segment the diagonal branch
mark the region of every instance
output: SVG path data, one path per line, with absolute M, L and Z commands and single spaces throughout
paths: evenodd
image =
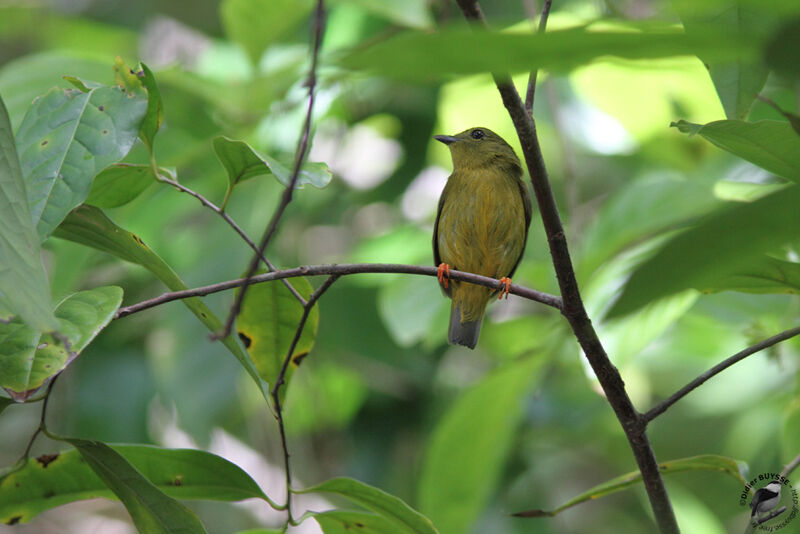
M 304 306 L 303 314 L 296 329 L 295 335 L 284 359 L 278 375 L 270 393 L 275 409 L 275 416 L 278 423 L 284 462 L 286 490 L 286 509 L 288 513 L 288 524 L 294 524 L 291 508 L 291 498 L 292 494 L 291 483 L 290 456 L 287 443 L 280 394 L 280 389 L 283 384 L 287 370 L 296 347 L 301 337 L 311 310 L 317 301 L 341 275 L 334 274 L 329 276 L 319 288 L 312 293 Z
M 641 417 L 630 400 L 619 372 L 610 361 L 594 329 L 583 304 L 575 275 L 558 209 L 553 195 L 538 139 L 535 123 L 527 111 L 509 76 L 494 74 L 496 85 L 517 132 L 528 169 L 550 248 L 550 252 L 563 301 L 563 314 L 568 321 L 625 433 L 637 462 L 661 534 L 678 534 L 679 528 L 659 468 Z M 456 0 L 466 18 L 472 23 L 487 26 L 477 0 Z
M 308 87 L 308 103 L 303 130 L 298 141 L 292 175 L 282 195 L 281 199 L 266 228 L 258 248 L 258 253 L 254 255 L 248 268 L 244 283 L 229 313 L 222 332 L 218 333 L 215 337 L 221 339 L 230 335 L 234 322 L 240 311 L 247 289 L 259 263 L 259 256 L 264 253 L 275 233 L 281 218 L 292 198 L 302 165 L 309 147 L 309 142 L 312 114 L 315 98 L 315 91 L 317 80 L 316 74 L 319 52 L 323 36 L 325 13 L 323 0 L 317 0 L 314 17 L 313 28 L 313 46 L 311 64 L 306 83 Z
M 227 213 L 200 194 L 194 191 L 174 180 L 167 178 L 159 173 L 157 176 L 158 180 L 171 186 L 180 191 L 188 194 L 196 198 L 206 207 L 218 214 L 250 247 L 258 256 L 258 257 L 267 267 L 271 271 L 275 271 L 276 267 L 268 260 L 261 250 L 258 249 L 255 244 L 243 230 Z M 305 306 L 306 301 L 294 287 L 287 280 L 283 280 L 284 284 L 299 302 Z
M 530 71 L 527 88 L 525 103 L 525 108 L 531 118 L 533 117 L 533 109 L 538 72 L 538 68 Z M 545 0 L 542 9 L 539 20 L 537 32 L 542 35 L 545 31 L 552 4 L 552 0 Z
M 687 384 L 672 395 L 648 411 L 643 417 L 644 423 L 646 424 L 665 412 L 669 408 L 679 400 L 701 385 L 712 377 L 749 356 L 795 336 L 800 335 L 800 327 L 795 327 L 768 338 L 737 353 L 716 365 L 700 375 Z
M 396 264 L 368 264 L 349 264 L 304 266 L 257 275 L 249 279 L 242 278 L 186 290 L 165 293 L 157 297 L 119 309 L 115 315 L 117 319 L 170 302 L 187 298 L 203 296 L 243 286 L 247 284 L 258 283 L 304 276 L 329 275 L 339 276 L 366 273 L 396 273 L 431 276 L 438 276 L 437 267 Z M 561 310 L 562 306 L 561 298 L 550 294 L 527 288 L 512 283 L 509 288 L 509 293 Z M 469 282 L 494 289 L 500 289 L 506 287 L 499 280 L 479 275 L 455 270 L 450 270 L 450 279 Z

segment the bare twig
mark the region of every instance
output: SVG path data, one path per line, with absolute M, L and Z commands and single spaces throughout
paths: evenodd
M 316 74 L 319 52 L 323 34 L 325 14 L 323 0 L 318 0 L 316 6 L 313 25 L 313 43 L 311 63 L 306 84 L 308 88 L 308 103 L 303 130 L 298 141 L 292 174 L 279 203 L 266 228 L 258 248 L 258 254 L 254 255 L 251 261 L 245 278 L 246 282 L 236 298 L 227 318 L 222 332 L 214 337 L 221 339 L 226 337 L 230 334 L 234 322 L 240 311 L 248 287 L 258 266 L 259 256 L 265 251 L 276 231 L 281 218 L 292 198 L 302 164 L 308 151 L 312 114 L 315 97 L 315 91 L 317 80 Z
M 28 457 L 35 441 L 39 434 L 47 428 L 45 423 L 50 394 L 54 386 L 56 381 L 60 375 L 60 373 L 53 377 L 47 387 L 46 392 L 43 398 L 44 401 L 42 407 L 39 424 L 37 428 L 30 438 L 22 455 L 15 465 L 21 465 Z
M 171 186 L 198 199 L 203 205 L 219 215 L 248 245 L 257 254 L 259 259 L 266 265 L 269 271 L 275 271 L 276 267 L 268 259 L 243 230 L 227 213 L 200 194 L 176 181 L 159 174 L 158 180 Z M 291 284 L 287 279 L 282 281 L 287 288 L 302 305 L 306 305 L 306 300 Z
M 317 301 L 340 276 L 335 274 L 329 276 L 321 286 L 311 294 L 304 308 L 303 314 L 299 322 L 293 339 L 288 350 L 278 375 L 270 393 L 275 409 L 275 416 L 278 423 L 284 461 L 284 465 L 287 497 L 285 506 L 288 514 L 288 523 L 294 524 L 291 508 L 291 484 L 290 455 L 287 443 L 280 396 L 280 389 L 284 382 L 286 373 L 297 345 L 301 337 L 311 310 Z
M 583 304 L 572 264 L 566 239 L 557 206 L 553 195 L 538 139 L 535 123 L 527 111 L 509 76 L 494 74 L 494 79 L 503 102 L 514 124 L 526 162 L 549 244 L 551 256 L 563 299 L 563 314 L 568 321 L 626 435 L 638 465 L 654 514 L 656 522 L 662 534 L 674 534 L 680 531 L 653 451 L 641 417 L 630 400 L 619 372 L 610 361 L 594 329 Z M 471 22 L 485 26 L 485 21 L 477 0 L 456 0 L 466 18 Z
M 529 117 L 533 118 L 533 109 L 538 72 L 538 68 L 530 71 L 526 93 L 525 108 L 528 113 Z M 545 0 L 542 9 L 539 20 L 537 33 L 542 34 L 545 32 L 548 19 L 552 3 L 552 0 Z
M 115 318 L 121 318 L 169 302 L 186 298 L 202 296 L 243 286 L 246 282 L 250 284 L 303 276 L 330 275 L 346 275 L 366 273 L 398 273 L 431 276 L 437 276 L 438 272 L 436 267 L 395 264 L 368 264 L 341 264 L 304 266 L 253 276 L 249 281 L 243 278 L 186 290 L 165 293 L 159 296 L 118 310 Z M 509 293 L 550 306 L 562 310 L 562 301 L 559 297 L 511 283 Z M 494 289 L 504 288 L 503 283 L 496 279 L 450 269 L 450 279 L 469 282 Z
M 749 356 L 783 341 L 791 338 L 800 334 L 800 327 L 795 327 L 768 338 L 737 353 L 716 365 L 703 373 L 643 415 L 643 419 L 646 424 L 663 413 L 675 403 L 712 377 Z
M 781 473 L 781 477 L 788 477 L 800 464 L 800 454 L 798 454 L 790 463 L 785 466 Z
M 787 510 L 787 506 L 782 506 L 774 510 L 773 510 L 767 515 L 758 519 L 755 524 L 757 526 L 767 522 L 774 518 L 783 513 Z

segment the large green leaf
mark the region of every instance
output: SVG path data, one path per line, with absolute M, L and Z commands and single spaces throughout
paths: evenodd
M 178 499 L 198 499 L 230 502 L 254 498 L 269 500 L 249 475 L 236 465 L 216 455 L 203 451 L 187 449 L 169 449 L 140 445 L 111 445 L 112 449 L 122 457 L 155 486 L 169 496 Z M 21 523 L 27 522 L 43 511 L 68 503 L 97 497 L 116 498 L 111 490 L 86 463 L 77 450 L 69 450 L 57 454 L 41 456 L 34 461 L 29 461 L 20 469 L 0 478 L 0 523 L 7 523 L 13 519 Z
M 122 259 L 145 267 L 158 278 L 172 291 L 189 289 L 167 263 L 154 252 L 136 235 L 121 228 L 108 219 L 102 211 L 96 207 L 84 205 L 72 211 L 56 230 L 54 236 L 73 241 L 109 253 Z M 255 382 L 266 399 L 269 398 L 266 384 L 261 380 L 254 366 L 231 335 L 221 340 L 223 344 L 236 358 Z M 213 333 L 222 330 L 222 323 L 200 298 L 182 299 L 183 304 Z
M 467 533 L 482 512 L 494 490 L 508 455 L 522 415 L 522 400 L 541 370 L 545 358 L 533 357 L 512 363 L 490 375 L 458 399 L 439 422 L 429 441 L 419 486 L 419 501 L 421 510 L 430 517 L 443 534 Z
M 723 209 L 709 216 L 690 229 L 675 236 L 650 258 L 637 267 L 626 284 L 620 297 L 609 312 L 609 318 L 633 312 L 647 303 L 688 288 L 702 289 L 717 286 L 732 275 L 748 269 L 764 254 L 796 238 L 800 222 L 800 186 L 793 185 L 749 203 L 730 203 Z
M 438 532 L 430 520 L 409 506 L 402 500 L 379 489 L 350 478 L 339 477 L 331 479 L 316 486 L 295 493 L 331 493 L 340 495 L 376 513 L 393 524 L 398 529 L 402 532 L 422 534 L 434 534 Z
M 141 165 L 122 163 L 118 163 L 108 167 L 98 174 L 92 184 L 86 203 L 101 208 L 112 208 L 121 206 L 133 200 L 155 181 L 151 167 L 147 165 Z
M 362 534 L 408 534 L 414 531 L 399 526 L 380 516 L 362 512 L 334 510 L 321 513 L 316 513 L 312 516 L 318 523 L 324 534 L 351 534 L 355 532 Z
M 213 145 L 216 155 L 227 171 L 229 183 L 223 207 L 226 205 L 235 185 L 250 178 L 261 175 L 272 174 L 287 187 L 291 180 L 292 170 L 275 159 L 269 156 L 259 154 L 245 142 L 231 139 L 221 135 L 213 140 Z M 305 162 L 301 167 L 295 186 L 299 188 L 306 184 L 310 184 L 317 188 L 326 187 L 332 178 L 331 171 L 325 163 Z
M 745 119 L 757 95 L 763 87 L 769 70 L 759 58 L 745 59 L 741 57 L 724 62 L 719 62 L 707 59 L 701 52 L 699 56 L 707 66 L 728 119 Z M 761 36 L 769 31 L 775 22 L 775 16 L 743 0 L 728 0 L 710 10 L 698 4 L 702 2 L 689 3 L 674 2 L 687 33 L 703 32 L 715 27 L 718 31 L 732 30 L 742 32 L 746 30 L 755 31 Z
M 94 338 L 113 318 L 122 301 L 122 289 L 115 286 L 105 286 L 73 294 L 62 301 L 55 310 L 59 334 L 41 334 L 16 318 L 8 323 L 0 322 L 0 384 L 15 400 L 25 400 L 49 378 L 63 370 Z
M 236 326 L 239 337 L 243 342 L 262 379 L 268 383 L 274 385 L 292 342 L 304 310 L 302 305 L 283 283 L 277 281 L 253 285 L 249 287 L 236 322 Z M 284 379 L 287 386 L 294 371 L 313 348 L 318 328 L 319 310 L 316 304 L 310 312 L 300 338 L 294 349 Z M 314 290 L 306 278 L 295 278 L 292 282 L 293 287 L 307 300 Z M 288 387 L 280 389 L 282 400 Z
M 141 82 L 147 92 L 148 98 L 147 109 L 141 125 L 139 135 L 152 154 L 154 140 L 155 136 L 160 128 L 163 121 L 163 104 L 160 92 L 154 76 L 152 72 L 145 64 L 140 63 L 141 71 L 140 76 Z
M 280 39 L 302 21 L 306 19 L 313 5 L 313 0 L 224 0 L 220 5 L 220 18 L 224 29 L 230 39 L 240 44 L 247 52 L 254 63 L 258 63 L 264 50 L 271 44 Z
M 93 178 L 107 166 L 120 160 L 128 153 L 136 139 L 147 107 L 145 95 L 135 95 L 116 87 L 86 87 L 84 91 L 76 89 L 54 89 L 37 99 L 29 109 L 17 133 L 17 143 L 32 216 L 40 238 L 45 239 L 71 210 L 83 202 L 89 193 Z
M 767 66 L 784 75 L 791 76 L 796 79 L 800 79 L 800 67 L 797 60 L 800 49 L 800 18 L 796 17 L 787 21 L 784 25 L 774 32 L 772 38 L 765 48 L 765 59 Z
M 639 471 L 634 471 L 609 480 L 594 487 L 569 500 L 554 510 L 545 510 L 535 509 L 513 514 L 519 517 L 537 517 L 554 516 L 561 512 L 578 504 L 603 497 L 623 490 L 641 482 L 641 475 Z M 729 475 L 743 485 L 747 484 L 741 474 L 739 463 L 733 459 L 716 455 L 701 455 L 693 457 L 678 459 L 658 464 L 663 475 L 667 475 L 680 472 L 695 471 L 720 471 Z
M 649 26 L 643 31 L 631 31 L 632 27 L 628 26 L 624 30 L 605 31 L 583 28 L 550 31 L 533 35 L 489 32 L 481 30 L 447 29 L 433 33 L 405 32 L 368 46 L 358 47 L 339 59 L 342 65 L 351 69 L 364 70 L 394 78 L 415 81 L 441 80 L 452 76 L 492 72 L 526 72 L 534 68 L 564 72 L 604 56 L 612 56 L 631 59 L 642 59 L 679 56 L 702 52 L 715 59 L 724 60 L 739 57 L 752 59 L 758 50 L 743 36 L 706 30 L 695 35 L 687 35 L 679 28 Z
M 736 120 L 723 120 L 701 125 L 681 120 L 671 125 L 691 135 L 698 134 L 717 146 L 757 165 L 772 173 L 786 178 L 800 183 L 800 138 L 789 123 L 783 121 L 763 120 L 753 123 Z
M 715 292 L 729 290 L 750 293 L 762 294 L 775 293 L 789 293 L 796 294 L 800 293 L 800 263 L 786 261 L 769 256 L 763 256 L 740 270 L 714 280 L 714 285 L 701 286 L 696 288 L 704 292 Z
M 65 439 L 78 450 L 85 461 L 108 488 L 112 490 L 127 509 L 138 531 L 149 534 L 183 534 L 206 533 L 205 529 L 200 521 L 191 510 L 181 503 L 168 496 L 149 481 L 132 465 L 116 451 L 102 442 L 73 438 Z
M 4 103 L 0 98 L 0 307 L 19 314 L 25 322 L 38 331 L 53 330 L 58 326 L 52 311 L 52 304 L 49 286 L 42 262 L 39 242 L 28 206 L 25 186 L 7 112 Z

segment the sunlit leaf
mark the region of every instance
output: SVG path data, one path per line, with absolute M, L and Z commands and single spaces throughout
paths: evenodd
M 78 450 L 85 461 L 102 481 L 117 496 L 127 509 L 138 531 L 150 534 L 183 534 L 206 533 L 205 529 L 200 521 L 190 509 L 176 500 L 168 496 L 149 481 L 121 455 L 105 443 L 75 438 L 65 439 Z
M 324 534 L 351 534 L 355 532 L 362 534 L 408 534 L 416 531 L 399 526 L 380 516 L 372 514 L 360 512 L 336 510 L 313 514 L 313 518 L 318 523 Z
M 545 358 L 534 357 L 512 363 L 493 373 L 459 398 L 437 424 L 429 440 L 419 484 L 419 501 L 421 509 L 443 533 L 468 532 L 482 512 L 494 490 L 511 449 L 512 443 L 522 416 L 522 400 L 541 371 Z
M 88 195 L 93 178 L 107 166 L 120 160 L 128 153 L 136 139 L 147 105 L 146 99 L 123 92 L 119 87 L 96 87 L 87 91 L 54 89 L 36 100 L 29 109 L 17 134 L 22 172 L 25 180 L 31 213 L 41 239 L 46 238 L 72 209 L 84 201 Z
M 262 379 L 271 385 L 275 383 L 291 345 L 304 310 L 302 305 L 283 283 L 276 281 L 253 285 L 249 287 L 236 322 L 237 334 L 244 344 Z M 284 377 L 285 385 L 289 384 L 291 376 L 313 347 L 318 327 L 319 317 L 319 308 L 315 305 L 311 310 L 300 338 L 295 347 Z M 307 300 L 314 290 L 306 278 L 295 278 L 291 281 L 294 288 Z M 280 390 L 282 399 L 287 389 L 285 386 Z
M 271 174 L 287 187 L 291 180 L 292 170 L 275 159 L 269 156 L 259 154 L 245 142 L 231 139 L 224 136 L 214 138 L 213 145 L 218 158 L 227 171 L 229 183 L 225 201 L 222 206 L 226 205 L 234 186 L 243 181 L 256 176 Z M 299 188 L 308 183 L 317 188 L 325 187 L 330 181 L 332 177 L 331 171 L 325 163 L 311 162 L 305 162 L 301 167 L 295 186 Z
M 54 334 L 40 334 L 16 318 L 9 323 L 0 323 L 0 357 L 0 384 L 15 400 L 25 400 L 49 378 L 61 371 L 73 361 L 78 355 L 111 320 L 122 301 L 122 289 L 115 286 L 106 286 L 76 293 L 66 298 L 56 307 L 55 316 L 58 322 L 58 337 Z
M 489 32 L 480 30 L 448 29 L 432 33 L 406 32 L 364 47 L 358 47 L 340 58 L 342 66 L 404 80 L 419 81 L 439 80 L 457 75 L 474 74 L 486 72 L 520 72 L 539 67 L 551 71 L 564 72 L 604 56 L 639 59 L 681 56 L 701 51 L 719 60 L 737 57 L 754 58 L 758 48 L 744 40 L 737 40 L 738 35 L 707 31 L 694 35 L 686 35 L 679 28 L 662 27 L 641 31 L 595 31 L 584 28 L 548 31 L 544 34 L 531 35 Z
M 682 132 L 692 135 L 698 134 L 717 146 L 757 165 L 770 172 L 800 183 L 800 137 L 794 131 L 788 122 L 768 120 L 764 120 L 753 123 L 735 120 L 725 120 L 712 122 L 704 125 L 694 124 L 683 120 L 672 124 Z
M 356 5 L 378 16 L 386 18 L 396 24 L 410 27 L 423 29 L 431 27 L 433 22 L 430 12 L 430 4 L 425 0 L 406 0 L 402 2 L 389 2 L 382 0 L 334 0 L 333 4 L 338 3 L 347 3 Z
M 402 500 L 379 489 L 353 479 L 340 477 L 331 479 L 314 487 L 303 490 L 295 493 L 331 493 L 340 495 L 359 505 L 364 507 L 374 512 L 390 522 L 402 531 L 423 534 L 433 534 L 437 532 L 430 520 L 409 506 Z
M 313 0 L 223 0 L 220 5 L 220 18 L 224 29 L 230 39 L 240 44 L 247 52 L 254 63 L 258 63 L 264 50 L 271 44 L 282 38 L 297 25 L 308 17 L 313 5 Z
M 4 103 L 0 98 L 0 307 L 20 315 L 25 322 L 38 331 L 53 330 L 58 326 L 52 311 L 52 302 L 46 275 L 42 263 L 39 242 L 28 206 L 25 186 L 7 112 Z
M 169 496 L 178 499 L 198 499 L 230 502 L 254 498 L 266 500 L 266 496 L 248 474 L 232 463 L 218 456 L 204 451 L 185 449 L 166 449 L 142 445 L 114 445 L 109 446 L 155 486 Z M 18 522 L 25 523 L 44 511 L 67 503 L 99 497 L 112 499 L 116 496 L 84 460 L 78 450 L 68 450 L 60 453 L 42 456 L 35 460 L 29 460 L 23 468 L 0 478 L 0 523 L 6 523 L 13 518 L 19 518 Z
M 84 205 L 72 211 L 56 230 L 54 236 L 73 241 L 109 253 L 122 259 L 145 267 L 173 291 L 189 289 L 168 264 L 147 246 L 140 237 L 121 228 L 107 218 L 101 210 L 92 206 Z M 266 384 L 260 379 L 256 370 L 249 358 L 245 355 L 232 335 L 220 340 L 246 370 L 266 399 L 269 398 Z M 222 330 L 222 323 L 200 298 L 194 297 L 180 301 L 213 333 Z
M 729 61 L 719 62 L 707 59 L 700 52 L 699 57 L 706 64 L 725 111 L 726 117 L 730 119 L 745 119 L 758 93 L 763 87 L 769 71 L 760 59 L 751 57 L 749 59 L 735 58 Z M 674 2 L 687 34 L 706 31 L 710 28 L 716 28 L 720 31 L 728 30 L 743 31 L 756 31 L 762 35 L 770 30 L 776 19 L 774 15 L 742 0 L 728 0 L 726 3 L 719 5 L 712 11 L 699 6 L 700 2 L 693 3 Z
M 118 163 L 108 167 L 98 174 L 92 184 L 86 203 L 101 208 L 111 208 L 121 206 L 133 200 L 139 195 L 150 185 L 155 182 L 151 167 L 147 165 L 141 165 L 122 163 Z
M 800 186 L 791 186 L 750 203 L 729 203 L 726 207 L 707 217 L 692 228 L 673 237 L 657 252 L 635 270 L 626 284 L 620 297 L 609 312 L 609 318 L 633 312 L 649 302 L 685 289 L 714 287 L 731 275 L 745 270 L 762 255 L 796 238 L 800 222 Z
M 743 485 L 747 484 L 741 473 L 740 464 L 736 461 L 726 457 L 715 455 L 701 455 L 693 457 L 679 459 L 660 463 L 659 466 L 662 474 L 667 475 L 680 472 L 695 471 L 720 471 L 730 476 Z M 578 504 L 603 497 L 626 489 L 641 482 L 641 475 L 639 471 L 634 471 L 620 476 L 598 485 L 575 497 L 553 510 L 543 510 L 535 509 L 513 514 L 518 517 L 539 517 L 554 516 L 561 512 Z

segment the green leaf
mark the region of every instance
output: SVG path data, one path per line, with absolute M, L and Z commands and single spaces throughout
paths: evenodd
M 4 397 L 0 396 L 0 414 L 9 406 L 13 404 L 15 404 L 14 403 L 13 399 L 6 397 Z
M 78 355 L 113 318 L 122 301 L 122 289 L 115 286 L 105 286 L 73 294 L 62 301 L 55 310 L 59 335 L 38 333 L 17 318 L 8 323 L 0 323 L 0 385 L 16 400 L 25 400 L 49 378 L 57 374 L 72 362 Z
M 362 534 L 407 534 L 414 531 L 401 527 L 380 516 L 362 512 L 334 510 L 321 513 L 316 513 L 312 516 L 318 523 L 324 534 L 351 534 L 355 532 Z
M 371 510 L 390 522 L 403 532 L 409 532 L 421 534 L 434 534 L 438 532 L 430 520 L 409 506 L 402 500 L 379 489 L 350 478 L 339 477 L 331 479 L 316 486 L 294 493 L 332 493 L 340 495 L 359 505 Z
M 39 240 L 34 227 L 28 205 L 25 185 L 22 176 L 14 139 L 5 105 L 0 98 L 0 306 L 21 316 L 25 322 L 38 331 L 54 330 L 58 325 L 52 311 L 52 302 L 45 270 L 42 264 Z
M 537 509 L 516 513 L 515 517 L 539 517 L 554 516 L 561 512 L 578 504 L 603 497 L 623 490 L 641 482 L 641 475 L 639 471 L 634 471 L 609 480 L 592 488 L 571 499 L 554 510 L 541 510 Z M 664 462 L 659 464 L 662 474 L 667 475 L 674 473 L 690 471 L 721 471 L 731 476 L 743 485 L 747 484 L 741 474 L 739 463 L 732 459 L 716 455 L 702 455 L 691 457 Z
M 83 205 L 71 212 L 54 233 L 55 236 L 85 245 L 108 253 L 130 262 L 143 266 L 158 278 L 171 290 L 175 291 L 189 289 L 167 263 L 154 252 L 136 235 L 121 228 L 108 219 L 100 209 L 92 206 Z M 254 367 L 232 335 L 220 340 L 223 344 L 237 359 L 257 385 L 265 398 L 269 400 L 269 393 L 266 385 L 260 378 Z M 197 297 L 180 301 L 213 333 L 222 330 L 222 324 L 216 315 Z
M 522 400 L 541 371 L 545 359 L 538 356 L 512 363 L 491 374 L 457 400 L 437 425 L 429 441 L 419 485 L 419 501 L 421 510 L 429 516 L 443 534 L 468 532 L 482 512 L 495 489 L 522 417 Z
M 146 112 L 141 124 L 139 135 L 152 154 L 154 140 L 155 136 L 159 130 L 163 121 L 163 104 L 160 92 L 154 76 L 151 70 L 143 63 L 140 64 L 141 71 L 140 76 L 142 84 L 146 90 L 148 95 Z
M 97 475 L 122 502 L 128 511 L 138 531 L 150 534 L 172 533 L 179 534 L 206 533 L 205 529 L 200 521 L 189 508 L 164 493 L 144 477 L 141 473 L 116 451 L 102 442 L 73 438 L 64 439 L 78 450 L 85 461 Z
M 93 178 L 105 167 L 120 160 L 128 153 L 136 139 L 147 104 L 145 100 L 127 93 L 116 87 L 97 87 L 84 92 L 74 89 L 53 89 L 35 101 L 29 109 L 17 134 L 17 143 L 20 152 L 21 166 L 26 185 L 31 213 L 41 239 L 46 238 L 71 210 L 83 202 L 88 195 Z
M 224 0 L 220 5 L 220 18 L 225 32 L 230 39 L 240 44 L 248 54 L 253 62 L 257 64 L 268 46 L 284 37 L 291 30 L 308 17 L 313 5 L 312 0 Z
M 433 25 L 433 20 L 431 16 L 429 3 L 425 0 L 406 0 L 402 2 L 387 2 L 383 0 L 336 0 L 331 3 L 352 4 L 360 7 L 378 16 L 385 18 L 398 25 L 421 29 L 430 29 Z
M 366 71 L 393 78 L 414 81 L 430 81 L 446 79 L 454 76 L 492 72 L 526 72 L 537 67 L 553 72 L 565 72 L 604 56 L 611 56 L 632 59 L 644 59 L 688 55 L 701 52 L 716 60 L 725 60 L 740 57 L 750 59 L 755 57 L 757 49 L 744 35 L 714 31 L 704 31 L 694 35 L 686 35 L 678 27 L 644 26 L 645 31 L 634 31 L 638 26 L 625 25 L 621 31 L 598 30 L 583 28 L 549 31 L 543 34 L 498 33 L 475 29 L 448 29 L 430 33 L 408 31 L 367 46 L 357 47 L 339 58 L 340 64 L 347 68 Z
M 122 163 L 118 163 L 108 167 L 98 174 L 92 184 L 86 203 L 101 208 L 112 208 L 121 206 L 131 201 L 141 194 L 149 186 L 155 182 L 151 167 L 147 165 L 141 165 Z
M 748 268 L 762 255 L 796 238 L 800 222 L 800 186 L 793 185 L 749 203 L 730 203 L 723 209 L 707 217 L 692 228 L 673 237 L 649 259 L 637 267 L 626 284 L 621 295 L 608 314 L 609 318 L 631 313 L 647 303 L 688 288 L 696 289 L 714 287 L 731 275 Z
M 291 180 L 292 170 L 271 157 L 262 155 L 257 152 L 245 142 L 228 138 L 220 135 L 213 140 L 213 146 L 218 158 L 227 171 L 229 183 L 223 207 L 226 205 L 234 186 L 243 181 L 256 176 L 272 174 L 287 187 Z M 330 169 L 325 163 L 305 162 L 301 167 L 296 183 L 296 188 L 302 188 L 306 183 L 318 188 L 322 188 L 328 185 L 332 177 Z
M 268 383 L 274 385 L 304 312 L 303 306 L 281 281 L 253 284 L 249 287 L 236 322 L 237 331 L 257 369 L 260 377 Z M 311 310 L 300 338 L 292 354 L 284 379 L 286 386 L 280 390 L 282 401 L 285 395 L 292 374 L 313 347 L 318 328 L 319 310 L 316 304 Z M 314 290 L 306 278 L 296 278 L 292 280 L 293 287 L 307 300 Z
M 787 293 L 796 294 L 800 293 L 800 263 L 786 261 L 769 256 L 763 256 L 740 270 L 714 280 L 714 285 L 701 286 L 696 289 L 709 293 L 729 290 L 747 293 L 764 294 L 782 294 Z
M 170 497 L 178 499 L 198 499 L 229 502 L 255 498 L 268 500 L 256 483 L 239 467 L 223 458 L 204 451 L 187 449 L 166 449 L 142 445 L 110 445 L 111 449 L 120 455 L 156 487 Z M 69 450 L 57 454 L 41 456 L 34 461 L 29 461 L 20 469 L 0 478 L 0 523 L 6 523 L 14 517 L 21 523 L 27 522 L 43 511 L 71 502 L 100 497 L 114 499 L 114 494 L 83 459 L 77 450 Z
M 793 18 L 787 22 L 781 27 L 774 31 L 770 41 L 765 48 L 765 61 L 768 67 L 784 75 L 791 76 L 796 79 L 800 79 L 800 66 L 797 61 L 798 55 L 800 52 L 800 18 Z
M 764 120 L 753 123 L 735 120 L 725 120 L 712 122 L 704 125 L 695 124 L 683 120 L 670 124 L 683 132 L 691 135 L 698 134 L 720 148 L 751 162 L 772 173 L 800 183 L 800 136 L 796 135 L 792 127 L 788 122 L 768 120 Z
M 707 67 L 728 119 L 745 119 L 757 95 L 763 87 L 769 71 L 761 60 L 745 59 L 741 57 L 725 62 L 719 62 L 707 59 L 701 52 L 699 56 Z M 707 31 L 711 27 L 721 31 L 732 29 L 739 32 L 756 31 L 760 37 L 771 30 L 775 17 L 754 5 L 738 0 L 727 0 L 710 10 L 695 3 L 673 2 L 688 35 Z

